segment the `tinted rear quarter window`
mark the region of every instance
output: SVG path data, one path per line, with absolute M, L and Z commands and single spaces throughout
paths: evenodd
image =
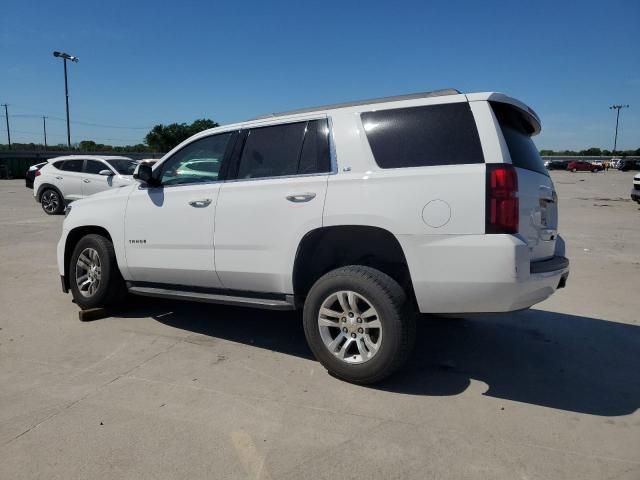
M 548 176 L 549 174 L 531 137 L 533 129 L 527 120 L 525 115 L 516 108 L 507 104 L 496 102 L 490 102 L 499 124 L 509 151 L 512 163 L 516 167 L 521 168 L 541 173 Z
M 393 168 L 484 163 L 479 136 L 468 102 L 446 104 L 366 112 L 361 115 L 364 129 L 376 162 L 382 168 Z

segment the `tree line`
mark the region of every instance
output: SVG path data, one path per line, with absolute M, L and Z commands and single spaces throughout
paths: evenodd
M 70 150 L 66 144 L 47 145 L 46 151 L 55 151 L 102 152 L 148 152 L 163 153 L 169 151 L 186 139 L 202 131 L 219 126 L 217 122 L 210 119 L 199 119 L 189 124 L 185 123 L 159 124 L 154 126 L 145 137 L 145 142 L 133 145 L 115 146 L 96 142 L 92 140 L 84 140 L 72 145 Z M 24 143 L 12 142 L 11 150 L 40 151 L 45 150 L 44 145 L 40 143 Z M 9 150 L 8 144 L 0 144 L 0 150 Z

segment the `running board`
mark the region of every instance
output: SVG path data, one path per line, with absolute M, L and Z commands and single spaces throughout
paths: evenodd
M 281 310 L 295 310 L 293 295 L 286 295 L 284 300 L 247 297 L 189 291 L 175 290 L 160 288 L 141 286 L 129 286 L 128 291 L 133 294 L 143 296 L 180 300 L 240 306 L 264 309 Z

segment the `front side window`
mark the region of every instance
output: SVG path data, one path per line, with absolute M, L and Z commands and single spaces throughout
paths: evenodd
M 189 144 L 177 152 L 160 166 L 159 178 L 162 185 L 177 185 L 209 182 L 218 180 L 221 166 L 233 132 L 228 132 L 199 139 Z
M 377 164 L 382 168 L 396 168 L 485 163 L 478 133 L 473 115 L 467 102 L 455 103 L 373 111 L 362 113 L 361 117 L 366 136 Z
M 133 175 L 134 172 L 138 164 L 138 162 L 132 160 L 126 159 L 111 159 L 106 161 L 120 174 L 123 175 Z
M 61 170 L 65 171 L 74 172 L 81 172 L 83 168 L 83 166 L 84 160 L 80 159 L 74 159 L 72 160 L 65 160 L 62 165 Z
M 107 166 L 101 162 L 96 160 L 87 160 L 85 165 L 84 172 L 88 174 L 99 174 L 100 171 L 105 170 L 109 170 Z

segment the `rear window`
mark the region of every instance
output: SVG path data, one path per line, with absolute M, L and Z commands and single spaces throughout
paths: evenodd
M 480 141 L 473 115 L 467 102 L 375 111 L 363 113 L 361 117 L 366 135 L 376 162 L 382 168 L 395 168 L 484 163 Z
M 533 130 L 523 113 L 516 108 L 504 103 L 494 102 L 490 102 L 497 119 L 499 123 L 509 151 L 512 163 L 516 167 L 538 172 L 548 176 L 549 174 L 531 137 Z

